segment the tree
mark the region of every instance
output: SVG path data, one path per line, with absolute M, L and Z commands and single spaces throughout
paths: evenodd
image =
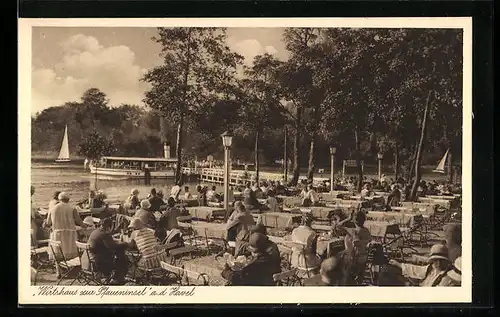
M 311 75 L 311 48 L 318 39 L 319 33 L 319 29 L 309 28 L 287 28 L 284 32 L 283 37 L 286 48 L 290 53 L 290 58 L 280 67 L 280 84 L 282 92 L 287 100 L 292 102 L 286 104 L 293 106 L 293 109 L 289 110 L 288 114 L 294 123 L 294 137 L 293 150 L 294 154 L 293 173 L 291 184 L 296 185 L 300 175 L 300 163 L 301 159 L 300 152 L 300 142 L 304 128 L 303 123 L 303 117 L 305 109 L 312 104 L 317 106 L 317 101 L 313 99 L 318 95 L 312 84 Z M 314 137 L 311 137 L 311 146 L 312 160 L 309 161 L 314 163 Z
M 283 125 L 283 110 L 280 102 L 281 96 L 277 91 L 274 79 L 277 70 L 281 63 L 271 55 L 267 53 L 263 55 L 258 55 L 254 58 L 252 66 L 245 69 L 246 78 L 241 81 L 241 90 L 240 99 L 243 105 L 240 109 L 239 120 L 240 124 L 236 130 L 237 133 L 245 137 L 253 135 L 254 139 L 254 150 L 255 180 L 257 184 L 259 181 L 259 177 L 260 159 L 259 161 L 260 147 L 259 143 L 267 129 L 275 129 Z
M 177 133 L 176 152 L 177 156 L 176 183 L 181 185 L 182 179 L 181 175 L 183 136 L 184 125 L 204 111 L 207 104 L 211 104 L 216 100 L 223 98 L 234 79 L 237 65 L 241 63 L 243 57 L 230 51 L 225 42 L 226 38 L 225 29 L 217 28 L 158 28 L 158 35 L 152 39 L 161 45 L 161 56 L 163 60 L 163 65 L 151 69 L 144 75 L 143 80 L 151 84 L 152 88 L 145 95 L 145 104 L 154 109 L 159 110 L 162 114 L 177 125 Z
M 103 156 L 111 155 L 115 151 L 115 147 L 112 141 L 101 136 L 95 130 L 85 137 L 82 143 L 80 143 L 80 147 L 79 154 L 91 160 L 97 161 Z

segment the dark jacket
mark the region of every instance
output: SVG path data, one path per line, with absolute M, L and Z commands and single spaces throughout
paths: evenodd
M 125 244 L 118 243 L 114 241 L 111 235 L 103 230 L 102 228 L 98 228 L 92 232 L 87 242 L 89 245 L 89 255 L 94 261 L 96 265 L 98 270 L 102 272 L 110 272 L 113 268 L 113 264 L 114 258 L 116 253 L 121 251 L 123 252 L 126 246 Z
M 221 274 L 221 275 L 233 285 L 236 286 L 272 286 L 276 285 L 273 279 L 273 274 L 277 273 L 272 257 L 266 254 L 260 254 L 254 258 L 240 271 L 232 271 L 227 265 Z
M 160 197 L 156 196 L 152 196 L 154 197 L 149 198 L 149 203 L 150 201 L 151 207 L 148 209 L 152 212 L 157 211 L 159 211 L 161 206 L 164 205 L 164 202 Z

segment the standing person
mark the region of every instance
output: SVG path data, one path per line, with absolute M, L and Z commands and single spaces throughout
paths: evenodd
M 296 228 L 292 232 L 291 237 L 293 245 L 292 247 L 291 266 L 297 268 L 302 271 L 306 272 L 308 276 L 311 274 L 316 274 L 320 264 L 320 259 L 316 254 L 318 234 L 312 229 L 313 215 L 308 211 L 302 217 L 302 225 Z
M 60 191 L 55 191 L 53 196 L 48 205 L 48 210 L 50 213 L 50 210 L 54 208 L 60 201 L 59 201 L 58 197 L 60 193 Z
M 146 163 L 144 170 L 144 177 L 145 185 L 150 185 L 151 181 L 151 175 L 150 170 L 147 164 Z
M 65 258 L 70 259 L 76 258 L 78 254 L 76 243 L 78 237 L 76 229 L 76 225 L 86 228 L 87 226 L 80 217 L 76 209 L 69 202 L 69 195 L 65 192 L 61 192 L 58 197 L 60 203 L 57 204 L 49 214 L 47 220 L 47 224 L 51 229 L 50 239 L 52 240 L 61 242 L 61 248 Z M 60 274 L 60 269 L 56 264 L 56 271 L 59 277 Z M 58 255 L 50 254 L 52 258 L 60 256 Z
M 177 201 L 179 200 L 179 196 L 181 191 L 181 187 L 178 185 L 174 185 L 171 190 L 170 195 L 170 197 L 173 197 L 175 201 Z
M 442 244 L 436 244 L 431 247 L 428 260 L 429 264 L 424 266 L 405 263 L 400 263 L 393 259 L 389 260 L 389 264 L 393 265 L 401 269 L 403 276 L 414 279 L 419 280 L 419 286 L 425 287 L 446 286 L 450 286 L 450 281 L 447 274 L 452 268 L 451 264 L 448 258 L 448 250 L 446 246 Z
M 91 259 L 95 264 L 95 269 L 106 276 L 112 276 L 111 285 L 123 285 L 125 276 L 128 268 L 128 259 L 125 253 L 125 251 L 128 245 L 124 242 L 116 242 L 111 235 L 113 224 L 112 218 L 105 218 L 100 223 L 100 227 L 92 232 L 88 240 L 89 250 L 89 255 Z
M 345 241 L 346 239 L 346 244 L 352 244 L 352 250 L 348 252 L 349 256 L 352 260 L 352 264 L 351 271 L 359 284 L 363 281 L 366 263 L 368 256 L 367 245 L 371 242 L 372 238 L 368 229 L 363 226 L 366 219 L 366 214 L 362 211 L 357 211 L 352 213 L 349 217 L 341 221 L 336 224 L 336 229 L 342 229 L 346 234 Z M 345 226 L 346 222 L 353 222 L 355 226 L 353 229 Z

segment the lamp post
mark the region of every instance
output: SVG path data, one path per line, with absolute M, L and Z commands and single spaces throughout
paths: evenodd
M 226 215 L 228 214 L 229 210 L 229 200 L 228 202 L 229 194 L 229 185 L 230 155 L 230 151 L 232 143 L 232 139 L 233 137 L 231 133 L 227 131 L 221 135 L 225 152 L 225 157 L 224 180 L 224 208 L 226 211 Z
M 382 165 L 383 153 L 379 152 L 377 155 L 378 163 L 378 177 L 379 181 L 381 180 L 382 172 Z
M 331 171 L 330 176 L 331 176 L 330 185 L 330 192 L 333 192 L 334 190 L 334 156 L 336 152 L 336 147 L 332 145 L 333 146 L 330 146 L 331 167 Z

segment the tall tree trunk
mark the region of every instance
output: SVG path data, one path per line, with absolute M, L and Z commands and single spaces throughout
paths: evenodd
M 433 91 L 429 91 L 427 98 L 423 117 L 421 131 L 421 135 L 418 147 L 417 152 L 415 163 L 415 180 L 414 180 L 410 195 L 410 200 L 415 202 L 417 192 L 421 178 L 421 163 L 423 150 L 426 131 L 426 123 L 427 119 L 430 100 L 431 92 Z
M 178 186 L 182 185 L 182 158 L 181 160 L 182 152 L 182 132 L 184 121 L 183 123 L 184 119 L 181 115 L 180 120 L 177 129 L 176 151 L 177 159 L 176 171 L 175 175 L 176 183 Z
M 361 163 L 361 159 L 360 140 L 357 126 L 354 131 L 355 133 L 355 139 L 356 159 L 356 164 L 358 175 L 358 180 L 356 188 L 358 192 L 362 192 L 361 191 L 363 184 L 363 169 Z
M 399 147 L 396 141 L 394 148 L 394 173 L 395 180 L 396 182 L 399 177 Z
M 419 142 L 418 140 L 412 148 L 413 155 L 409 158 L 409 163 L 407 166 L 407 171 L 406 180 L 407 182 L 411 182 L 413 178 L 414 173 L 415 163 L 417 155 L 417 151 Z
M 255 174 L 255 181 L 258 186 L 259 182 L 259 131 L 257 131 L 255 137 L 254 152 L 254 156 Z
M 297 114 L 295 120 L 295 127 L 294 150 L 294 157 L 293 172 L 293 176 L 291 181 L 291 185 L 293 186 L 297 185 L 299 179 L 300 173 L 300 141 L 301 133 L 300 135 L 301 127 L 301 123 L 302 109 L 301 107 L 297 107 Z
M 312 183 L 313 182 L 315 167 L 315 145 L 316 139 L 315 135 L 313 135 L 310 142 L 309 158 L 308 165 L 308 169 L 307 178 L 308 182 Z
M 453 170 L 453 159 L 451 147 L 449 144 L 449 151 L 447 159 L 448 171 L 448 180 L 450 184 L 453 183 L 453 179 L 454 175 Z

